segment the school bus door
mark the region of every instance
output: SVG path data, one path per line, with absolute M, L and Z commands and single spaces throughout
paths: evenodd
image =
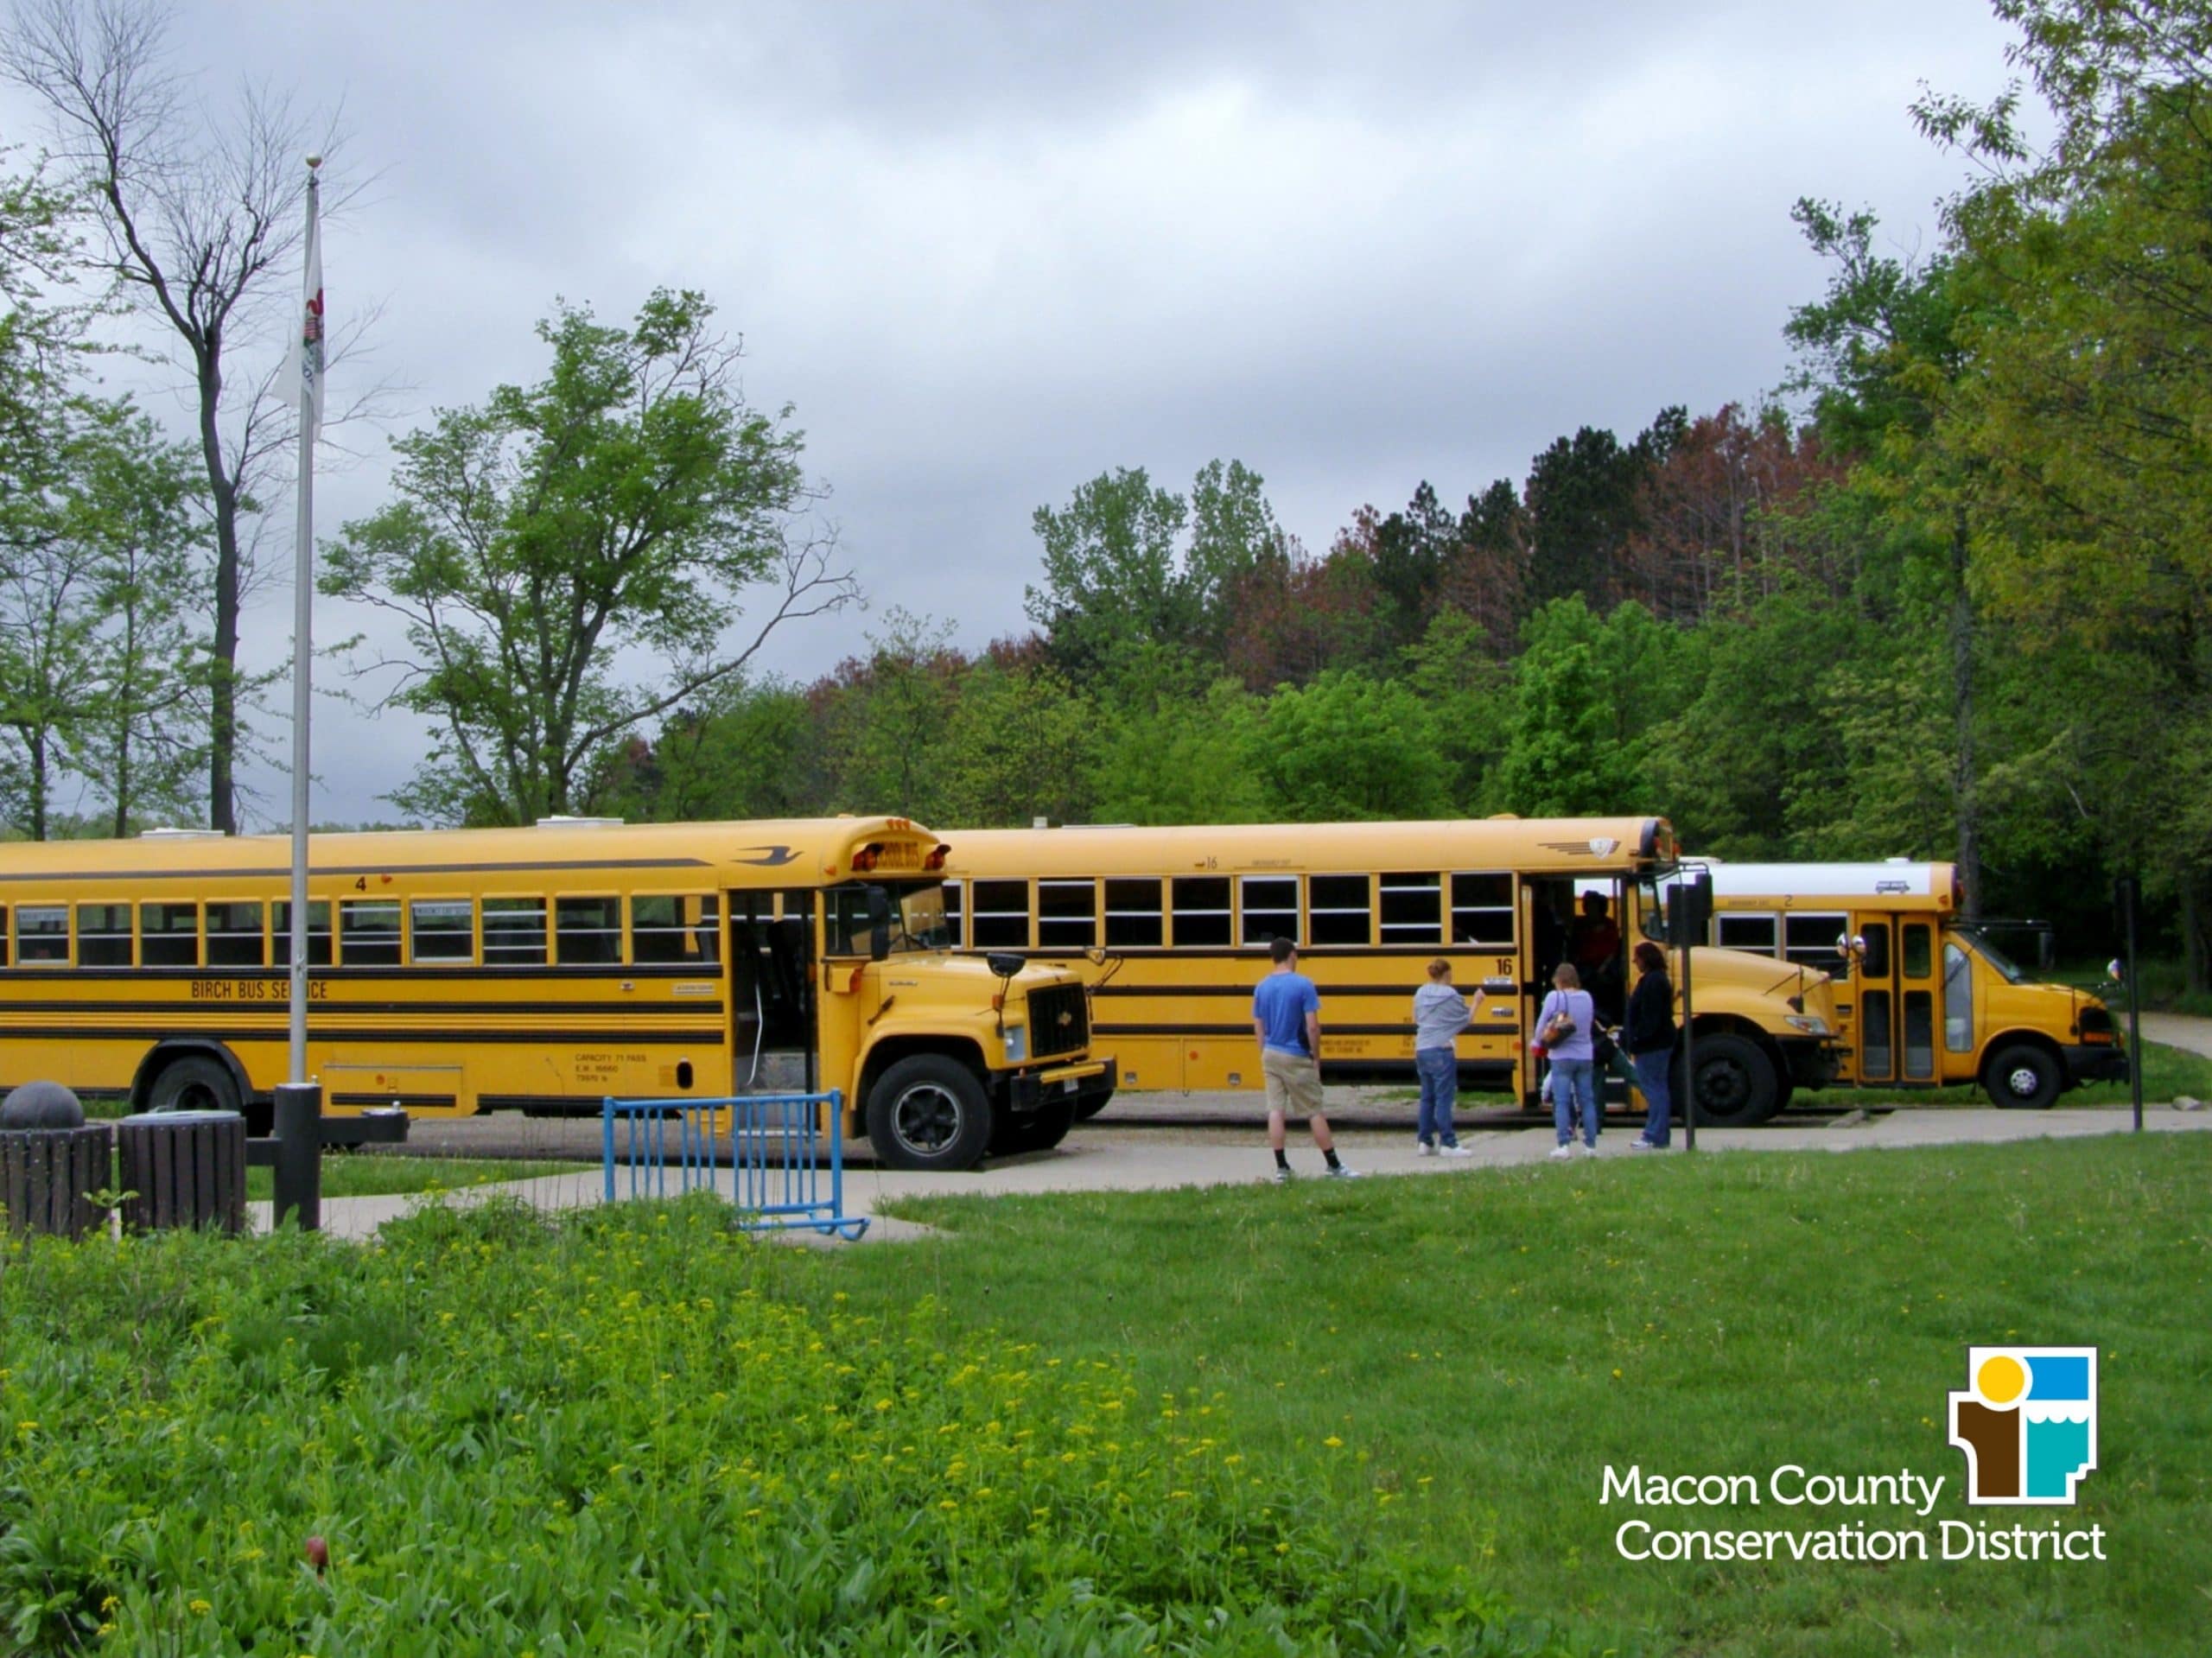
M 1935 929 L 1931 921 L 1888 912 L 1861 912 L 1853 916 L 1854 931 L 1866 947 L 1853 969 L 1851 991 L 1856 1004 L 1858 1079 L 1861 1083 L 1900 1083 L 1924 1084 L 1936 1081 Z

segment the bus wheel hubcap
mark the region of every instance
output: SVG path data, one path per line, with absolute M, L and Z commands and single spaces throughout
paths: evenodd
M 934 1153 L 941 1151 L 957 1135 L 962 1115 L 958 1102 L 948 1090 L 931 1083 L 912 1088 L 901 1096 L 893 1114 L 894 1130 L 900 1143 L 916 1153 Z
M 2030 1097 L 2037 1092 L 2040 1079 L 2034 1070 L 2022 1067 L 2012 1071 L 2010 1076 L 2010 1084 L 2012 1091 L 2020 1097 Z

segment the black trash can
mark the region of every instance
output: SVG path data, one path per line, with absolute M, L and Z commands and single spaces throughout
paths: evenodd
M 102 1213 L 90 1202 L 90 1193 L 109 1188 L 112 1177 L 110 1125 L 99 1123 L 89 1127 L 0 1130 L 0 1210 L 4 1210 L 6 1226 L 16 1234 L 37 1233 L 78 1239 L 94 1226 Z
M 152 1112 L 124 1118 L 116 1124 L 119 1188 L 133 1194 L 124 1201 L 122 1214 L 125 1227 L 140 1231 L 179 1227 L 213 1227 L 235 1236 L 245 1229 L 246 1121 L 239 1112 Z

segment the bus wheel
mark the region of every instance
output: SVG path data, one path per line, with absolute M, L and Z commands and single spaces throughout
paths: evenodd
M 1751 1126 L 1769 1120 L 1779 1109 L 1780 1096 L 1776 1069 L 1765 1052 L 1754 1042 L 1739 1035 L 1725 1032 L 1698 1038 L 1695 1042 L 1698 1122 L 1701 1126 L 1725 1128 Z M 1687 1092 L 1681 1089 L 1680 1064 L 1677 1060 L 1677 1099 L 1687 1100 Z
M 868 1136 L 877 1156 L 886 1166 L 913 1170 L 960 1170 L 972 1167 L 982 1159 L 991 1137 L 991 1110 L 980 1082 L 965 1064 L 940 1054 L 915 1054 L 887 1067 L 869 1094 L 866 1115 Z
M 148 1090 L 146 1109 L 150 1112 L 206 1111 L 238 1111 L 240 1107 L 233 1081 L 227 1069 L 219 1060 L 200 1056 L 188 1056 L 171 1062 L 157 1074 Z
M 1087 1121 L 1098 1114 L 1111 1102 L 1116 1091 L 1110 1083 L 1100 1090 L 1084 1092 L 1077 1096 L 1073 1115 L 1074 1121 Z
M 2044 1109 L 2055 1103 L 2063 1088 L 2063 1079 L 2056 1057 L 2039 1046 L 2022 1042 L 2000 1050 L 1991 1058 L 1984 1076 L 1984 1084 L 1994 1104 L 2001 1108 Z
M 990 1153 L 996 1157 L 1052 1149 L 1061 1143 L 1080 1115 L 1080 1104 L 1068 1100 L 1045 1103 L 1035 1114 L 1025 1118 L 1001 1117 L 995 1127 Z

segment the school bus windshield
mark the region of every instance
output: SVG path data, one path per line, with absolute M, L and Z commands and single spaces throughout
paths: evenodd
M 944 886 L 938 881 L 927 885 L 895 889 L 893 894 L 899 918 L 893 929 L 892 951 L 934 951 L 951 949 L 952 941 L 946 924 Z
M 2013 962 L 1983 933 L 1974 929 L 1961 926 L 1956 934 L 1968 942 L 2009 983 L 2018 984 L 2028 981 L 2027 971 Z

